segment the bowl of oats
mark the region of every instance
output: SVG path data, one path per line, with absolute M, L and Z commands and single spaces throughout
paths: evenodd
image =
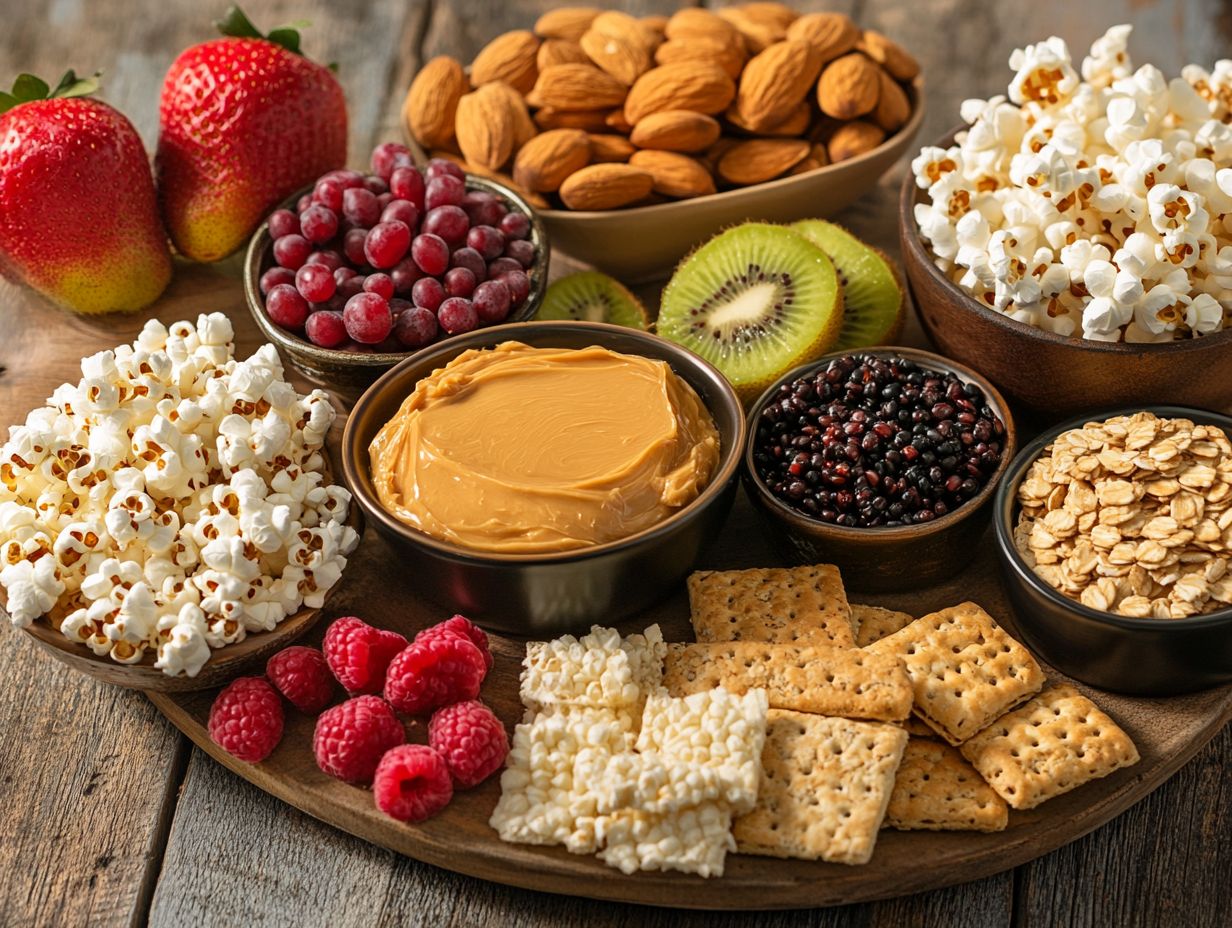
M 1154 406 L 1119 410 L 1071 420 L 1039 436 L 1016 456 L 996 495 L 993 520 L 1002 576 L 1023 636 L 1032 649 L 1060 671 L 1102 689 L 1141 695 L 1170 695 L 1232 682 L 1232 417 L 1189 407 Z
M 1232 64 L 1223 60 L 1211 70 L 1192 64 L 1170 79 L 1150 63 L 1135 68 L 1129 57 L 1129 26 L 1113 26 L 1080 61 L 1057 36 L 1014 52 L 1007 95 L 962 103 L 963 125 L 915 157 L 900 197 L 900 236 L 906 270 L 924 327 L 943 353 L 978 368 L 1018 403 L 1053 419 L 1092 408 L 1147 405 L 1162 397 L 1186 405 L 1223 408 L 1232 403 L 1232 183 Z

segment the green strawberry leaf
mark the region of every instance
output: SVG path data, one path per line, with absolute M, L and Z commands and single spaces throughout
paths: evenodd
M 87 96 L 97 91 L 100 86 L 100 72 L 85 78 L 78 78 L 73 70 L 68 70 L 55 89 L 50 93 L 53 98 L 62 98 Z
M 299 33 L 296 29 L 289 27 L 281 27 L 271 31 L 266 38 L 270 41 L 296 54 L 302 54 L 300 47 L 300 37 Z
M 0 92 L 0 114 L 4 113 L 16 106 L 20 101 L 8 93 Z
M 21 104 L 44 99 L 86 96 L 96 92 L 100 86 L 99 73 L 86 78 L 78 78 L 73 70 L 69 70 L 61 79 L 54 90 L 43 80 L 34 75 L 23 73 L 16 78 L 9 93 L 0 92 L 0 114 Z
M 25 102 L 46 99 L 50 92 L 50 88 L 46 82 L 35 76 L 24 72 L 15 79 L 12 89 L 12 95 L 20 101 Z
M 215 25 L 223 36 L 251 38 L 264 38 L 263 34 L 259 31 L 238 5 L 233 4 L 227 10 L 222 19 L 216 21 Z

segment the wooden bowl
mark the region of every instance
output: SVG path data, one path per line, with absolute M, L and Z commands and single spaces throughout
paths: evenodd
M 942 353 L 983 372 L 1015 402 L 1051 422 L 1094 408 L 1142 406 L 1163 401 L 1179 405 L 1225 408 L 1232 403 L 1232 330 L 1163 344 L 1108 343 L 1063 336 L 1021 323 L 980 303 L 938 269 L 914 219 L 913 206 L 925 199 L 910 173 L 904 180 L 899 203 L 899 228 L 903 261 L 922 325 Z M 944 148 L 953 143 L 954 132 L 935 143 Z
M 846 587 L 867 592 L 885 592 L 915 589 L 943 581 L 967 566 L 988 525 L 993 497 L 1017 450 L 1016 432 L 1008 404 L 994 386 L 976 371 L 930 352 L 902 347 L 879 347 L 833 352 L 788 372 L 763 393 L 750 410 L 747 441 L 743 458 L 743 478 L 746 491 L 761 516 L 769 539 L 790 564 L 833 563 L 840 568 Z M 957 375 L 962 381 L 977 384 L 1006 426 L 1001 459 L 995 472 L 977 495 L 949 513 L 930 522 L 902 527 L 855 528 L 826 523 L 793 509 L 774 496 L 756 472 L 753 459 L 759 415 L 781 385 L 824 368 L 834 359 L 856 352 L 908 359 L 928 368 Z
M 313 383 L 335 391 L 350 403 L 386 370 L 417 353 L 413 350 L 393 353 L 379 352 L 357 352 L 323 348 L 273 323 L 265 313 L 259 286 L 261 275 L 273 265 L 272 242 L 267 223 L 262 223 L 249 242 L 244 265 L 244 286 L 247 305 L 262 335 L 275 346 L 284 361 Z M 538 310 L 547 286 L 550 257 L 548 234 L 540 217 L 521 196 L 503 184 L 469 174 L 466 181 L 468 189 L 489 192 L 503 199 L 510 207 L 526 214 L 531 224 L 530 241 L 536 246 L 536 262 L 527 272 L 531 285 L 530 293 L 523 305 L 513 310 L 505 323 L 521 322 L 532 318 Z M 301 195 L 311 191 L 310 187 L 299 191 L 281 204 L 280 208 L 292 209 Z M 418 351 L 423 351 L 449 340 L 447 336 Z

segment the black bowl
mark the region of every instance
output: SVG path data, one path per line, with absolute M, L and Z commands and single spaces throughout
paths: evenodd
M 1008 405 L 993 385 L 978 372 L 930 352 L 904 347 L 873 347 L 832 352 L 786 373 L 767 389 L 751 408 L 742 472 L 746 490 L 762 518 L 770 541 L 787 561 L 798 564 L 833 563 L 840 568 L 846 587 L 869 592 L 911 590 L 942 581 L 967 566 L 988 525 L 989 510 L 995 487 L 1006 471 L 1016 448 L 1016 432 Z M 928 368 L 957 375 L 962 381 L 977 384 L 1006 427 L 1002 457 L 995 472 L 977 495 L 949 513 L 930 522 L 900 527 L 857 528 L 826 523 L 790 507 L 773 495 L 754 469 L 753 457 L 758 416 L 781 385 L 824 368 L 835 358 L 857 353 L 906 358 Z
M 387 372 L 359 398 L 346 424 L 341 453 L 344 474 L 357 502 L 402 558 L 398 569 L 412 572 L 422 593 L 494 630 L 544 638 L 597 623 L 608 625 L 643 610 L 676 589 L 706 543 L 718 533 L 733 501 L 745 433 L 742 404 L 728 382 L 714 367 L 687 350 L 649 333 L 607 324 L 578 322 L 530 322 L 478 330 L 426 348 Z M 502 555 L 477 552 L 433 538 L 399 521 L 382 507 L 371 480 L 368 448 L 377 431 L 391 418 L 418 381 L 468 349 L 489 348 L 509 339 L 540 347 L 584 348 L 593 345 L 664 361 L 696 391 L 715 420 L 721 440 L 719 466 L 711 482 L 694 501 L 659 524 L 621 540 L 584 549 L 544 555 Z
M 1232 681 L 1232 608 L 1181 620 L 1136 619 L 1097 611 L 1064 596 L 1037 576 L 1020 556 L 1013 542 L 1013 526 L 1018 515 L 1017 490 L 1033 462 L 1061 432 L 1113 417 L 1146 410 L 1160 417 L 1192 419 L 1195 423 L 1216 425 L 1232 436 L 1232 418 L 1209 411 L 1180 406 L 1151 406 L 1108 411 L 1077 418 L 1050 429 L 1022 449 L 1012 463 L 998 491 L 994 505 L 994 528 L 1003 583 L 1018 619 L 1017 626 L 1028 646 L 1047 662 L 1069 676 L 1101 689 L 1129 694 L 1159 696 L 1191 692 Z

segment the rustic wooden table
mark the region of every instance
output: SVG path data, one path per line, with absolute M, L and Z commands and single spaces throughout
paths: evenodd
M 1232 895 L 1229 827 L 1232 823 L 1232 729 L 1226 729 L 1165 786 L 1113 823 L 1043 859 L 980 882 L 881 903 L 802 913 L 727 916 L 645 909 L 520 891 L 461 877 L 379 849 L 316 822 L 233 776 L 190 745 L 143 697 L 75 675 L 9 630 L 0 657 L 0 926 L 244 925 L 531 925 L 558 926 L 865 925 L 1030 926 L 1227 925 Z M 1232 6 L 1219 0 L 1116 0 L 1094 4 L 1049 0 L 1012 4 L 968 0 L 807 0 L 801 8 L 845 10 L 907 44 L 925 63 L 928 113 L 920 142 L 937 137 L 955 124 L 961 99 L 1004 92 L 1012 47 L 1057 33 L 1081 50 L 1110 23 L 1134 22 L 1133 53 L 1174 75 L 1187 60 L 1211 64 L 1232 42 Z M 398 137 L 397 110 L 417 63 L 443 51 L 466 59 L 494 34 L 529 22 L 552 4 L 538 0 L 282 0 L 250 3 L 247 10 L 260 25 L 309 18 L 306 51 L 319 60 L 337 61 L 351 111 L 351 158 L 358 165 L 377 141 Z M 104 70 L 104 97 L 128 115 L 153 147 L 160 80 L 178 50 L 211 34 L 209 22 L 224 6 L 178 0 L 7 0 L 0 38 L 0 80 L 26 70 L 54 78 L 66 67 Z M 124 339 L 100 339 L 106 325 L 70 318 L 13 286 L 0 282 L 0 429 L 18 419 L 73 373 L 84 348 Z M 185 315 L 207 308 L 243 314 L 238 261 L 207 268 L 180 266 L 159 315 L 183 306 Z M 846 212 L 841 220 L 893 253 L 897 250 L 892 204 L 903 164 L 875 191 Z M 677 0 L 631 0 L 616 4 L 635 12 L 670 13 Z

